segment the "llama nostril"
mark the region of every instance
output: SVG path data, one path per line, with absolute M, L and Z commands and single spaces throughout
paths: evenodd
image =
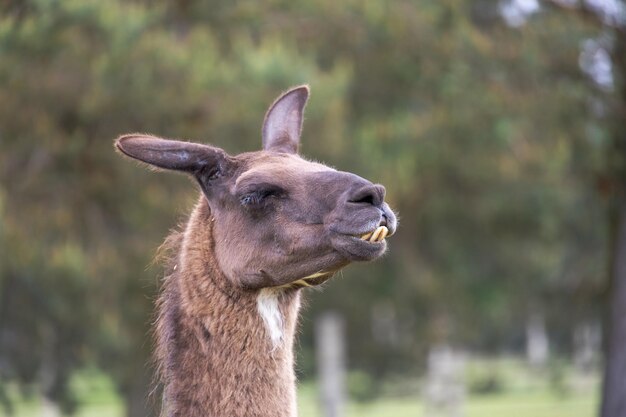
M 350 202 L 374 205 L 374 196 L 371 194 L 365 194 L 354 199 L 350 200 Z
M 383 186 L 377 185 L 372 185 L 359 189 L 352 197 L 349 201 L 350 203 L 365 204 L 379 206 L 383 203 L 384 199 L 385 191 Z

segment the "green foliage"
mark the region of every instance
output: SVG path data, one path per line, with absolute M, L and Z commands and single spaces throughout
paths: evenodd
M 470 376 L 468 383 L 468 390 L 470 394 L 476 395 L 497 394 L 503 391 L 504 387 L 501 377 L 491 369 L 488 369 Z
M 375 383 L 370 375 L 362 371 L 351 371 L 348 375 L 346 384 L 349 398 L 350 398 L 358 402 L 366 402 L 374 400 L 378 395 L 378 388 L 376 383 Z
M 556 343 L 568 348 L 568 332 L 578 319 L 596 315 L 604 282 L 604 208 L 594 188 L 594 176 L 602 172 L 608 129 L 590 110 L 589 97 L 603 100 L 577 70 L 579 44 L 594 31 L 581 22 L 547 11 L 517 31 L 506 27 L 496 15 L 497 2 L 427 1 L 423 2 L 291 1 L 263 2 L 34 0 L 3 3 L 0 14 L 0 378 L 38 384 L 52 399 L 71 404 L 70 379 L 74 371 L 94 362 L 110 373 L 128 401 L 147 390 L 149 376 L 143 372 L 151 345 L 146 340 L 160 269 L 148 265 L 162 238 L 194 201 L 195 189 L 183 178 L 141 171 L 113 153 L 112 138 L 134 130 L 210 142 L 232 153 L 259 148 L 259 125 L 268 102 L 287 86 L 308 82 L 313 94 L 305 120 L 303 153 L 387 185 L 389 202 L 400 212 L 401 225 L 384 262 L 349 268 L 322 293 L 311 294 L 310 315 L 331 307 L 346 316 L 351 367 L 368 372 L 352 385 L 365 395 L 370 392 L 366 380 L 419 370 L 428 344 L 444 339 L 480 350 L 517 349 L 528 310 L 538 305 L 562 333 Z M 391 311 L 391 333 L 375 334 L 374 311 Z M 302 357 L 312 359 L 311 320 L 305 320 L 301 343 Z M 306 376 L 313 372 L 312 360 L 304 360 L 300 371 Z

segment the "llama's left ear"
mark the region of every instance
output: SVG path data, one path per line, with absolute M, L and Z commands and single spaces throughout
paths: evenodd
M 197 177 L 211 177 L 220 176 L 225 170 L 228 164 L 229 157 L 222 149 L 202 144 L 165 139 L 143 134 L 130 134 L 119 137 L 115 142 L 116 148 L 125 155 L 155 167 L 169 170 L 180 171 L 193 174 Z
M 303 85 L 291 89 L 279 97 L 270 107 L 265 117 L 262 132 L 263 149 L 269 151 L 289 153 L 297 153 L 302 128 L 303 118 L 303 111 L 308 99 L 309 93 L 309 86 Z

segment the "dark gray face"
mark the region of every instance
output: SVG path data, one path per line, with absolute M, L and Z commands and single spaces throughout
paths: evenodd
M 214 219 L 215 254 L 222 270 L 235 283 L 250 288 L 289 285 L 296 282 L 302 285 L 318 285 L 349 262 L 372 260 L 382 255 L 387 247 L 385 237 L 394 233 L 396 228 L 396 217 L 384 200 L 385 189 L 354 174 L 338 171 L 321 164 L 303 160 L 297 153 L 302 121 L 302 112 L 308 96 L 307 87 L 299 87 L 284 94 L 270 107 L 263 126 L 263 151 L 242 154 L 232 157 L 220 149 L 200 144 L 166 140 L 142 135 L 130 135 L 119 138 L 116 145 L 124 154 L 159 167 L 187 172 L 193 175 L 200 184 L 210 206 Z

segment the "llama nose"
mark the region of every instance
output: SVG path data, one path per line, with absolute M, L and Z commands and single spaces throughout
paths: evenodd
M 372 205 L 378 207 L 383 204 L 386 192 L 385 188 L 381 185 L 377 184 L 369 184 L 356 190 L 350 197 L 348 201 L 352 203 L 361 204 L 367 204 Z

